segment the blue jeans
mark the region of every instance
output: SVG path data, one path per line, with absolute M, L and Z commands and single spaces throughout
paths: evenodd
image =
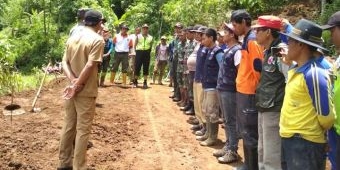
M 257 151 L 258 145 L 258 112 L 255 107 L 255 95 L 245 94 L 243 94 L 238 92 L 236 93 L 237 109 L 237 124 L 239 129 L 238 130 L 243 140 L 244 146 L 250 149 L 256 149 Z
M 325 152 L 326 144 L 324 143 L 315 143 L 304 139 L 298 135 L 293 136 L 295 137 L 287 138 L 282 138 L 282 169 L 285 170 L 325 170 L 326 156 L 326 150 Z
M 238 142 L 239 140 L 237 136 L 236 125 L 236 92 L 223 91 L 219 90 L 218 91 L 218 98 L 221 110 L 225 120 L 224 122 L 225 126 L 226 143 L 227 149 L 233 151 L 237 152 L 238 148 Z

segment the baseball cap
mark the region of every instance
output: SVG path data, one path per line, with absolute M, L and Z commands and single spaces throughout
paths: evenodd
M 148 24 L 145 24 L 141 27 L 144 28 L 149 28 Z
M 264 27 L 268 28 L 277 29 L 279 30 L 281 28 L 282 24 L 282 19 L 281 19 L 278 17 L 270 15 L 265 15 L 258 17 L 257 24 L 251 27 L 253 28 L 257 28 Z
M 121 29 L 125 29 L 129 30 L 129 27 L 126 25 L 124 23 L 121 27 Z
M 339 12 L 334 13 L 329 19 L 326 25 L 320 26 L 323 28 L 321 29 L 327 30 L 339 25 L 340 25 L 340 11 L 337 11 Z
M 194 31 L 194 27 L 192 26 L 188 26 L 185 30 L 190 32 Z
M 200 33 L 204 33 L 207 28 L 206 26 L 201 26 L 196 32 Z
M 183 25 L 179 22 L 178 21 L 175 25 L 175 27 L 179 28 L 183 28 Z
M 235 29 L 231 23 L 224 23 L 225 29 L 228 29 L 232 31 L 233 33 L 235 30 Z
M 164 40 L 162 39 L 166 40 L 167 39 L 166 36 L 161 36 L 161 40 Z
M 85 24 L 90 25 L 95 25 L 99 23 L 102 19 L 102 14 L 99 12 L 95 10 L 90 10 L 86 12 L 85 15 L 85 20 L 84 18 Z
M 219 35 L 223 37 L 225 34 L 224 30 L 220 30 L 219 32 L 218 30 L 218 35 Z

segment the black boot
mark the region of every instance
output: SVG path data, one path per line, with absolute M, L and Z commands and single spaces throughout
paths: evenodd
M 249 161 L 248 162 L 248 169 L 251 170 L 257 170 L 259 169 L 258 164 L 258 151 L 257 147 L 253 148 L 247 148 L 248 152 Z
M 138 83 L 137 79 L 134 79 L 133 83 L 133 87 L 138 87 Z
M 190 103 L 190 108 L 187 110 L 186 110 L 185 114 L 188 115 L 194 115 L 195 114 L 194 109 L 194 105 L 192 101 L 188 102 Z
M 249 170 L 251 169 L 248 169 L 249 159 L 249 150 L 243 142 L 244 159 L 243 157 L 244 163 L 242 166 L 236 168 L 236 170 Z
M 144 80 L 143 85 L 143 89 L 147 89 L 148 87 L 147 82 L 148 81 Z
M 187 111 L 191 106 L 190 107 L 190 102 L 186 103 L 187 104 L 183 107 L 180 107 L 180 110 L 183 111 Z

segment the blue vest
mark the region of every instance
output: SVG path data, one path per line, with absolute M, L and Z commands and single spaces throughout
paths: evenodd
M 241 45 L 235 45 L 226 51 L 223 58 L 223 61 L 220 68 L 219 69 L 217 84 L 217 88 L 218 90 L 227 91 L 236 92 L 236 85 L 237 69 L 234 63 L 234 58 L 235 54 L 237 51 L 242 49 Z
M 206 58 L 207 52 L 208 49 L 202 45 L 201 45 L 198 51 L 197 50 L 196 64 L 195 79 L 194 77 L 195 82 L 199 82 L 198 83 L 202 82 L 203 77 L 203 73 L 204 63 Z
M 202 85 L 204 89 L 211 88 L 216 88 L 217 84 L 218 75 L 219 69 L 219 65 L 217 61 L 216 56 L 217 54 L 222 52 L 223 54 L 223 50 L 220 47 L 216 46 L 213 49 L 209 50 L 209 51 L 205 60 L 203 74 L 203 78 Z

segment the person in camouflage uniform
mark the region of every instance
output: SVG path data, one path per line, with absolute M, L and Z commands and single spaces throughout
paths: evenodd
M 183 78 L 184 68 L 184 64 L 185 60 L 184 55 L 185 57 L 186 38 L 185 31 L 183 31 L 178 34 L 179 36 L 179 42 L 176 48 L 175 52 L 175 56 L 179 57 L 178 58 L 176 73 L 177 81 L 180 92 L 181 99 L 178 103 L 177 102 L 178 106 L 183 107 L 185 104 L 185 86 Z
M 179 34 L 181 34 L 182 30 L 183 27 L 181 23 L 176 23 L 175 28 L 175 33 L 174 38 L 170 44 L 169 45 L 170 55 L 169 60 L 171 64 L 168 65 L 171 65 L 170 74 L 170 78 L 171 76 L 172 80 L 170 80 L 170 85 L 172 81 L 173 83 L 173 91 L 174 91 L 173 95 L 170 96 L 174 102 L 177 102 L 181 100 L 180 92 L 177 81 L 177 68 L 178 60 L 177 51 L 178 43 L 180 42 L 179 38 Z
M 183 107 L 180 108 L 180 110 L 184 111 L 188 111 L 191 107 L 192 109 L 193 102 L 191 101 L 190 103 L 189 99 L 190 95 L 192 99 L 192 95 L 193 97 L 192 88 L 192 83 L 190 87 L 189 80 L 189 70 L 187 65 L 187 61 L 189 57 L 192 53 L 193 52 L 196 45 L 196 43 L 194 40 L 194 30 L 192 26 L 188 26 L 190 27 L 186 28 L 186 38 L 187 40 L 186 45 L 184 51 L 184 58 L 183 62 L 184 66 L 183 75 L 183 80 L 184 86 L 183 90 L 184 97 L 183 98 L 184 103 L 185 103 Z M 188 115 L 192 115 L 194 113 L 192 112 L 188 112 Z

